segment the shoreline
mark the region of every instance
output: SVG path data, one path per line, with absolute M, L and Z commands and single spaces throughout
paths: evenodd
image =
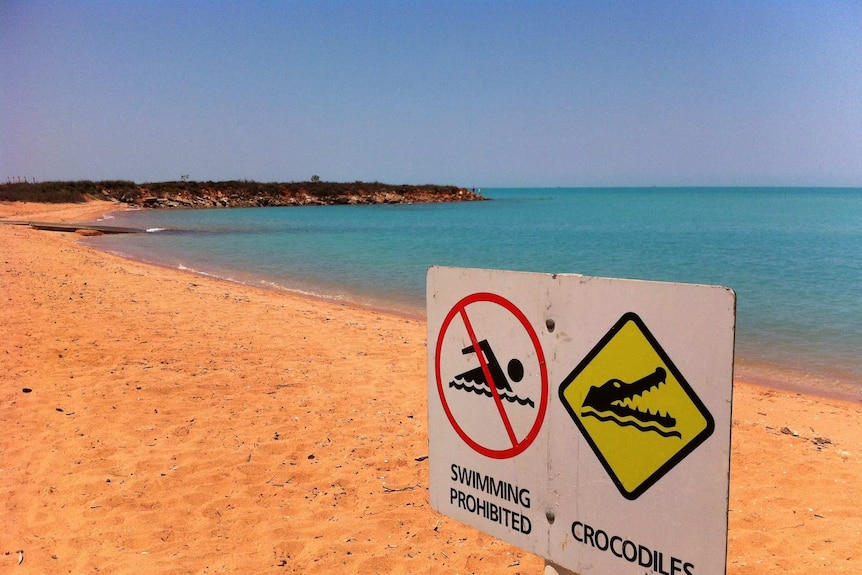
M 862 402 L 862 383 L 846 374 L 836 372 L 821 374 L 766 362 L 737 354 L 734 361 L 734 383 L 743 382 L 764 388 L 850 402 Z M 344 297 L 318 293 L 307 289 L 288 287 L 253 278 L 238 279 L 169 263 L 120 254 L 87 242 L 86 233 L 76 237 L 76 242 L 81 246 L 130 261 L 235 285 L 248 287 L 299 298 L 418 321 L 425 321 L 425 311 L 423 307 L 414 308 L 406 304 L 399 307 L 387 306 L 381 301 L 350 294 Z M 65 223 L 111 221 L 113 212 L 140 211 L 140 207 L 121 203 L 114 200 L 90 200 L 80 204 L 44 204 L 24 202 L 0 202 L 0 219 L 11 220 L 20 216 L 24 218 L 47 217 L 60 213 L 58 222 Z
M 20 573 L 105 571 L 113 573 L 230 571 L 397 573 L 541 573 L 543 560 L 431 511 L 428 497 L 425 321 L 228 282 L 130 260 L 78 244 L 75 236 L 0 225 L 4 247 L 1 321 L 10 333 L 0 350 L 0 416 L 6 432 L 0 442 L 0 519 L 7 528 L 0 551 L 0 564 L 11 570 L 24 550 Z M 734 391 L 727 574 L 735 575 L 800 574 L 816 571 L 856 574 L 862 567 L 862 519 L 856 511 L 862 473 L 862 432 L 856 424 L 862 412 L 860 404 L 737 382 Z M 95 205 L 27 208 L 82 221 L 113 203 Z M 0 204 L 3 218 L 17 207 Z
M 805 370 L 768 362 L 736 353 L 734 379 L 769 388 L 855 402 L 862 401 L 862 380 L 845 372 Z M 116 256 L 150 265 L 177 270 L 230 283 L 249 286 L 316 300 L 394 315 L 411 319 L 425 320 L 425 308 L 402 301 L 397 307 L 373 296 L 351 293 L 330 295 L 325 287 L 321 289 L 287 286 L 252 277 L 241 278 L 195 269 L 182 264 L 178 267 L 172 263 L 117 253 L 99 246 L 98 239 L 94 241 L 83 241 L 84 245 Z M 108 212 L 97 221 L 110 221 L 112 215 Z M 121 205 L 121 211 L 141 209 Z
M 128 256 L 87 244 L 81 244 L 88 248 L 126 260 L 140 263 L 145 265 L 173 271 L 228 284 L 262 290 L 275 294 L 280 294 L 290 297 L 295 297 L 325 304 L 335 305 L 371 313 L 377 313 L 394 317 L 424 322 L 426 318 L 424 311 L 415 311 L 404 309 L 397 309 L 373 302 L 362 302 L 359 298 L 332 296 L 302 289 L 285 287 L 265 280 L 243 280 L 202 271 L 182 265 L 180 266 Z
M 862 387 L 855 383 L 836 374 L 836 377 L 823 376 L 779 365 L 767 363 L 749 358 L 737 356 L 734 361 L 734 383 L 740 382 L 764 388 L 850 402 L 862 402 Z M 362 302 L 358 296 L 332 296 L 298 288 L 286 287 L 262 280 L 246 280 L 214 274 L 184 266 L 178 267 L 168 263 L 164 263 L 123 255 L 88 244 L 83 245 L 114 256 L 152 266 L 235 285 L 264 290 L 277 294 L 282 294 L 374 313 L 379 313 L 400 318 L 425 322 L 426 318 L 425 310 L 419 308 L 412 309 L 388 307 L 382 302 L 367 299 Z

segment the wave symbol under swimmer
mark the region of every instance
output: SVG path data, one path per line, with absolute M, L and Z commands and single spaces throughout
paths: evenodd
M 453 381 L 449 383 L 449 387 L 459 390 L 462 390 L 475 393 L 479 395 L 484 395 L 488 397 L 493 397 L 492 392 L 488 389 L 477 386 L 472 386 L 469 384 L 463 384 Z M 498 395 L 502 398 L 512 403 L 518 403 L 521 405 L 529 405 L 530 407 L 534 407 L 534 402 L 529 398 L 521 398 L 516 395 L 510 395 L 505 392 L 503 392 Z

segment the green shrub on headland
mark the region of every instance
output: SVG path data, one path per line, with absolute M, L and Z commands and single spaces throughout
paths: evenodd
M 73 181 L 29 183 L 14 183 L 0 184 L 0 200 L 9 201 L 56 203 L 73 203 L 84 202 L 90 199 L 104 199 L 106 194 L 112 198 L 137 188 L 136 183 L 129 181 L 108 181 L 94 182 L 86 180 Z M 105 194 L 99 191 L 105 189 Z

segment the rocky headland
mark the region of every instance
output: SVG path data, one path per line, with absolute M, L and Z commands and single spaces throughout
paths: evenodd
M 213 208 L 360 204 L 391 204 L 475 201 L 487 199 L 474 191 L 454 186 L 426 185 L 396 185 L 360 182 L 346 183 L 316 181 L 281 183 L 262 183 L 251 181 L 234 181 L 214 182 L 180 181 L 136 184 L 130 181 L 115 180 L 111 181 L 79 181 L 34 183 L 24 182 L 0 184 L 0 200 L 56 203 L 94 200 L 108 200 L 141 207 L 160 208 Z

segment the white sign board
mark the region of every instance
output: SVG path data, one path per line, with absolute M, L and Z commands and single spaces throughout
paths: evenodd
M 719 575 L 725 573 L 726 561 L 735 293 L 724 287 L 473 269 L 431 267 L 427 279 L 430 503 L 434 509 L 582 575 L 605 574 Z

